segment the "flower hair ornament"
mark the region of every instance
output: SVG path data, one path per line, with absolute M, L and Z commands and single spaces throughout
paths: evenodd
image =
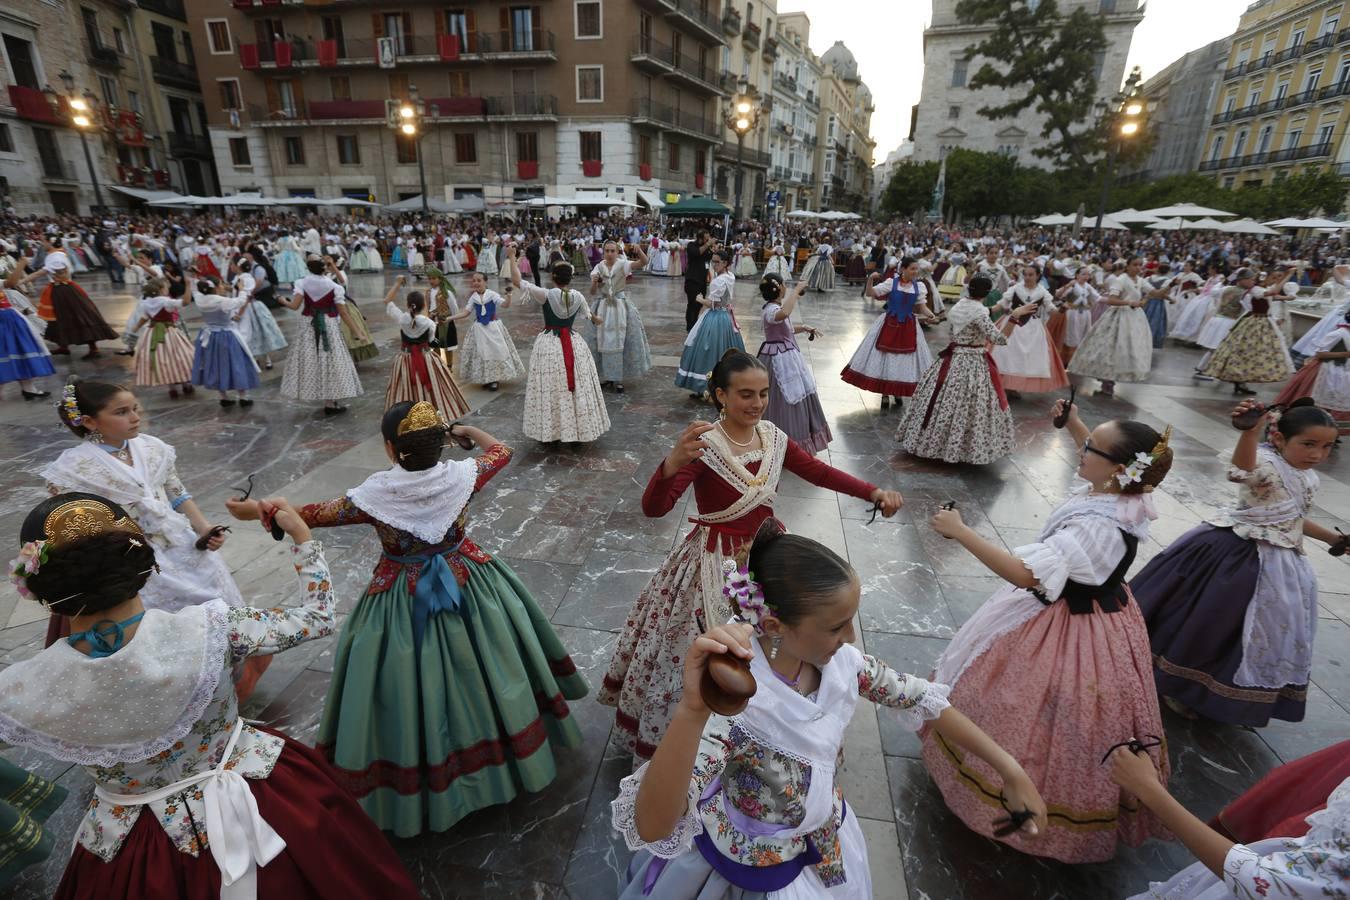
M 1168 425 L 1159 441 L 1150 452 L 1137 452 L 1134 457 L 1126 466 L 1124 471 L 1114 476 L 1122 489 L 1133 483 L 1141 482 L 1144 473 L 1169 447 L 1172 426 Z
M 10 580 L 20 595 L 26 599 L 32 599 L 32 593 L 27 587 L 26 578 L 39 572 L 42 565 L 48 561 L 47 540 L 38 540 L 25 543 L 21 548 L 19 554 L 9 565 Z
M 763 634 L 762 621 L 773 612 L 766 602 L 760 584 L 754 580 L 754 575 L 745 564 L 739 564 L 734 560 L 726 560 L 722 566 L 726 577 L 722 593 L 734 603 L 739 617 L 752 626 L 757 634 Z
M 63 419 L 70 425 L 77 425 L 82 417 L 78 404 L 74 383 L 67 383 L 62 390 L 61 399 L 58 404 L 58 409 Z

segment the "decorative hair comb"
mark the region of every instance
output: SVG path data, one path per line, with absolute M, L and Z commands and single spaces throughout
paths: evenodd
M 400 437 L 408 433 L 436 428 L 443 428 L 447 427 L 444 419 L 432 404 L 426 401 L 418 401 L 399 423 L 396 434 Z
M 144 535 L 139 525 L 126 516 L 118 517 L 108 505 L 100 501 L 84 498 L 63 503 L 50 512 L 44 522 L 43 529 L 48 550 L 56 549 L 71 542 L 109 532 L 123 532 L 144 540 Z

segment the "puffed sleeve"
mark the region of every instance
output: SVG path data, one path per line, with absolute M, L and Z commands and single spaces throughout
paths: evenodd
M 401 327 L 406 327 L 412 324 L 413 318 L 410 313 L 398 306 L 395 302 L 391 300 L 386 305 L 386 313 L 389 318 Z
M 877 704 L 891 709 L 901 725 L 911 731 L 918 731 L 925 722 L 937 718 L 950 704 L 947 698 L 951 688 L 947 685 L 896 671 L 875 657 L 863 653 L 858 676 L 859 695 Z
M 671 833 L 659 841 L 648 843 L 641 838 L 636 825 L 636 804 L 638 791 L 650 765 L 646 763 L 621 781 L 619 796 L 611 802 L 612 826 L 622 835 L 630 851 L 646 850 L 656 857 L 667 859 L 676 858 L 691 849 L 695 837 L 705 831 L 697 812 L 697 805 L 703 793 L 714 780 L 721 775 L 734 748 L 728 720 L 719 716 L 712 716 L 705 727 L 695 759 L 689 785 L 686 811 L 677 822 Z
M 1012 552 L 1033 573 L 1045 595 L 1052 600 L 1059 596 L 1068 580 L 1086 584 L 1101 584 L 1109 577 L 1123 557 L 1126 549 L 1120 530 L 1108 520 L 1098 516 L 1083 516 L 1069 519 L 1056 531 L 1041 541 L 1015 548 Z
M 1233 845 L 1225 859 L 1223 876 L 1224 882 L 1234 897 L 1271 898 L 1344 898 L 1350 873 L 1350 843 L 1343 834 L 1330 836 L 1329 840 L 1305 843 L 1301 846 L 1294 840 L 1287 841 L 1287 849 L 1263 856 L 1243 844 Z
M 304 642 L 333 634 L 335 619 L 335 606 L 328 566 L 323 553 L 322 544 L 314 540 L 292 547 L 302 603 L 300 607 L 266 609 L 251 607 L 239 607 L 227 609 L 228 636 L 232 665 L 251 655 L 266 655 L 283 651 Z
M 976 321 L 980 322 L 979 327 L 982 334 L 985 339 L 997 345 L 1007 345 L 1007 337 L 1002 330 L 995 326 L 986 311 L 984 315 L 980 316 Z

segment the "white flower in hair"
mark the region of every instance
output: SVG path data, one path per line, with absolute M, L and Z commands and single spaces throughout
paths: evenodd
M 739 616 L 754 627 L 756 633 L 762 633 L 761 622 L 771 613 L 765 601 L 762 588 L 745 565 L 738 565 L 735 560 L 726 560 L 723 565 L 725 580 L 723 591 L 724 595 L 733 601 L 738 611 Z
M 1143 473 L 1149 468 L 1153 461 L 1152 455 L 1145 452 L 1140 452 L 1135 454 L 1133 459 L 1126 467 L 1124 471 L 1114 476 L 1122 488 L 1132 483 L 1141 482 Z

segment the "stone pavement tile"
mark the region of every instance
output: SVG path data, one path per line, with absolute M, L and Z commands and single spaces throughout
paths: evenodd
M 846 553 L 845 541 L 840 522 L 839 511 L 841 504 L 862 504 L 863 502 L 850 497 L 815 499 L 779 495 L 774 502 L 774 514 L 785 524 L 790 532 L 818 541 L 836 553 L 842 555 Z
M 650 518 L 640 512 L 610 512 L 597 532 L 596 546 L 612 549 L 631 550 L 642 552 L 668 553 L 688 525 L 684 518 L 673 513 L 661 518 Z
M 586 528 L 563 525 L 542 524 L 532 520 L 526 526 L 523 533 L 504 548 L 503 554 L 525 559 L 542 560 L 558 562 L 572 562 L 581 554 L 589 550 L 594 540 L 594 534 Z
M 510 567 L 524 583 L 544 614 L 551 617 L 561 603 L 581 567 L 579 563 L 564 563 L 548 561 L 498 557 L 498 561 Z
M 301 673 L 310 668 L 325 652 L 330 658 L 342 626 L 339 622 L 333 635 L 303 643 L 284 652 L 273 655 L 267 669 L 259 679 L 254 692 L 241 709 L 241 714 L 248 718 L 252 718 L 263 712 L 267 707 L 282 696 Z M 325 671 L 331 674 L 332 666 L 330 661 Z
M 1286 763 L 1345 739 L 1350 733 L 1350 712 L 1336 702 L 1315 681 L 1308 687 L 1308 697 L 1304 721 L 1298 723 L 1273 720 L 1258 732 L 1263 741 Z M 1315 668 L 1314 679 L 1318 675 Z
M 1323 591 L 1319 591 L 1319 602 L 1322 609 L 1320 615 L 1334 617 L 1346 622 L 1350 622 L 1350 593 L 1330 593 Z
M 1314 655 L 1311 678 L 1333 700 L 1350 714 L 1350 625 L 1337 619 L 1318 620 L 1314 644 Z
M 258 712 L 254 717 L 265 725 L 282 732 L 296 741 L 311 746 L 315 743 L 330 679 L 330 673 L 305 669 L 299 673 L 280 696 Z
M 912 635 L 889 634 L 875 631 L 867 636 L 867 653 L 884 662 L 896 671 L 928 678 L 939 656 L 949 642 L 945 639 Z M 917 734 L 903 727 L 891 716 L 880 710 L 878 716 L 880 734 L 884 751 L 887 756 L 902 756 L 916 758 L 920 755 L 921 747 Z
M 895 824 L 888 815 L 884 821 L 860 816 L 858 820 L 867 845 L 873 900 L 908 900 L 909 896 L 904 874 Z
M 618 895 L 625 881 L 627 868 L 633 855 L 622 838 L 612 829 L 611 801 L 619 795 L 619 782 L 633 770 L 633 756 L 612 740 L 607 747 L 591 791 L 580 829 L 564 874 L 563 884 L 569 896 L 575 900 L 607 900 Z
M 596 547 L 590 551 L 552 619 L 555 624 L 609 631 L 622 630 L 634 602 L 664 561 L 664 554 L 638 552 Z
M 407 862 L 407 868 L 422 897 L 434 897 L 440 900 L 481 900 L 488 897 L 511 898 L 515 900 L 557 900 L 564 896 L 562 888 L 558 886 L 483 870 L 470 866 L 450 864 L 438 864 L 434 860 L 416 858 Z
M 886 773 L 877 717 L 889 715 L 889 711 L 860 698 L 844 736 L 844 765 L 838 770 L 837 781 L 851 809 L 858 817 L 889 822 L 893 819 L 888 798 L 876 789 L 886 778 Z
M 996 592 L 1008 583 L 991 573 L 981 575 L 961 576 L 943 575 L 938 582 L 956 627 L 962 626 L 970 616 Z

